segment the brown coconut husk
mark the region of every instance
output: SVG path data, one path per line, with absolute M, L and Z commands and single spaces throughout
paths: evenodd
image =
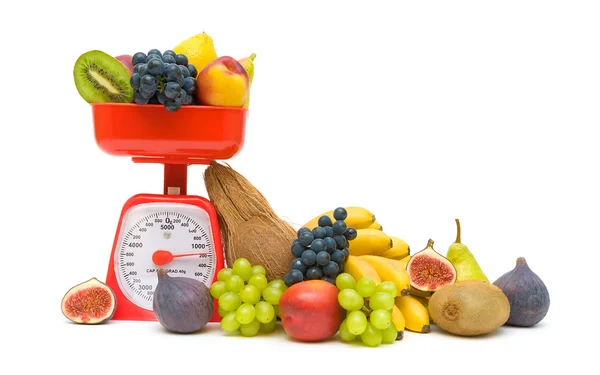
M 296 231 L 290 224 L 280 218 L 260 191 L 243 176 L 228 165 L 213 161 L 206 169 L 204 173 L 204 180 L 209 197 L 218 214 L 226 264 L 229 268 L 237 258 L 245 258 L 253 265 L 262 265 L 266 270 L 268 280 L 282 279 L 288 271 L 293 257 L 290 251 L 291 244 L 297 236 Z

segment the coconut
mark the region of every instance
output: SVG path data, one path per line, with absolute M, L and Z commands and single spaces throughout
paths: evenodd
M 206 169 L 204 173 L 204 180 L 209 198 L 217 211 L 223 243 L 226 265 L 232 265 L 237 258 L 246 258 L 252 265 L 261 265 L 265 268 L 268 280 L 282 279 L 289 270 L 291 262 L 294 258 L 290 250 L 292 243 L 297 237 L 296 231 L 291 224 L 280 218 L 260 191 L 243 176 L 228 165 L 213 161 Z

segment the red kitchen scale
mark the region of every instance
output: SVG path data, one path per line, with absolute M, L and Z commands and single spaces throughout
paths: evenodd
M 165 268 L 170 276 L 180 276 L 198 279 L 209 287 L 216 280 L 217 274 L 224 266 L 224 259 L 217 213 L 211 202 L 202 196 L 187 194 L 187 169 L 189 165 L 208 164 L 213 160 L 229 159 L 240 151 L 244 142 L 247 109 L 203 106 L 183 106 L 175 112 L 168 112 L 162 105 L 146 105 L 111 103 L 93 103 L 92 107 L 95 139 L 100 149 L 109 155 L 130 157 L 134 163 L 158 163 L 164 165 L 164 181 L 162 194 L 143 193 L 134 195 L 125 202 L 120 215 L 107 270 L 106 284 L 112 288 L 116 296 L 117 305 L 113 320 L 157 321 L 152 308 L 153 294 L 158 281 L 157 272 L 158 268 Z M 211 322 L 220 321 L 216 300 Z

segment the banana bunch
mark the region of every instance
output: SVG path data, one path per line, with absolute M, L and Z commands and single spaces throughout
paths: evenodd
M 349 243 L 349 251 L 351 255 L 359 256 L 366 255 L 374 255 L 397 260 L 403 259 L 410 255 L 410 247 L 405 241 L 398 237 L 390 236 L 384 232 L 381 224 L 377 222 L 375 216 L 370 210 L 360 207 L 345 207 L 347 214 L 345 221 L 348 227 L 356 228 L 357 236 Z M 318 221 L 321 216 L 329 216 L 334 222 L 333 213 L 333 209 L 315 217 L 303 226 L 312 229 L 318 225 Z
M 395 300 L 395 305 L 392 311 L 392 321 L 399 332 L 404 332 L 405 329 L 415 332 L 422 333 L 429 333 L 431 321 L 427 306 L 428 302 L 428 297 L 422 296 L 416 296 L 411 293 L 410 280 L 406 268 L 407 260 L 396 260 L 377 255 L 350 255 L 345 265 L 345 272 L 349 273 L 357 280 L 366 277 L 370 278 L 378 284 L 384 281 L 389 281 L 394 282 L 398 289 L 399 293 Z

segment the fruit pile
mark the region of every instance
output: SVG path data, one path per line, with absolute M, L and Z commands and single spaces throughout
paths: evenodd
M 186 105 L 195 105 L 249 108 L 250 88 L 254 75 L 254 62 L 255 54 L 237 60 L 230 56 L 218 56 L 212 39 L 207 33 L 201 33 L 184 40 L 172 49 L 164 50 L 152 49 L 146 52 L 137 52 L 132 55 L 121 55 L 114 57 L 102 51 L 94 50 L 83 53 L 76 61 L 73 72 L 76 88 L 83 99 L 89 103 L 126 103 L 163 105 L 170 112 L 176 111 Z

